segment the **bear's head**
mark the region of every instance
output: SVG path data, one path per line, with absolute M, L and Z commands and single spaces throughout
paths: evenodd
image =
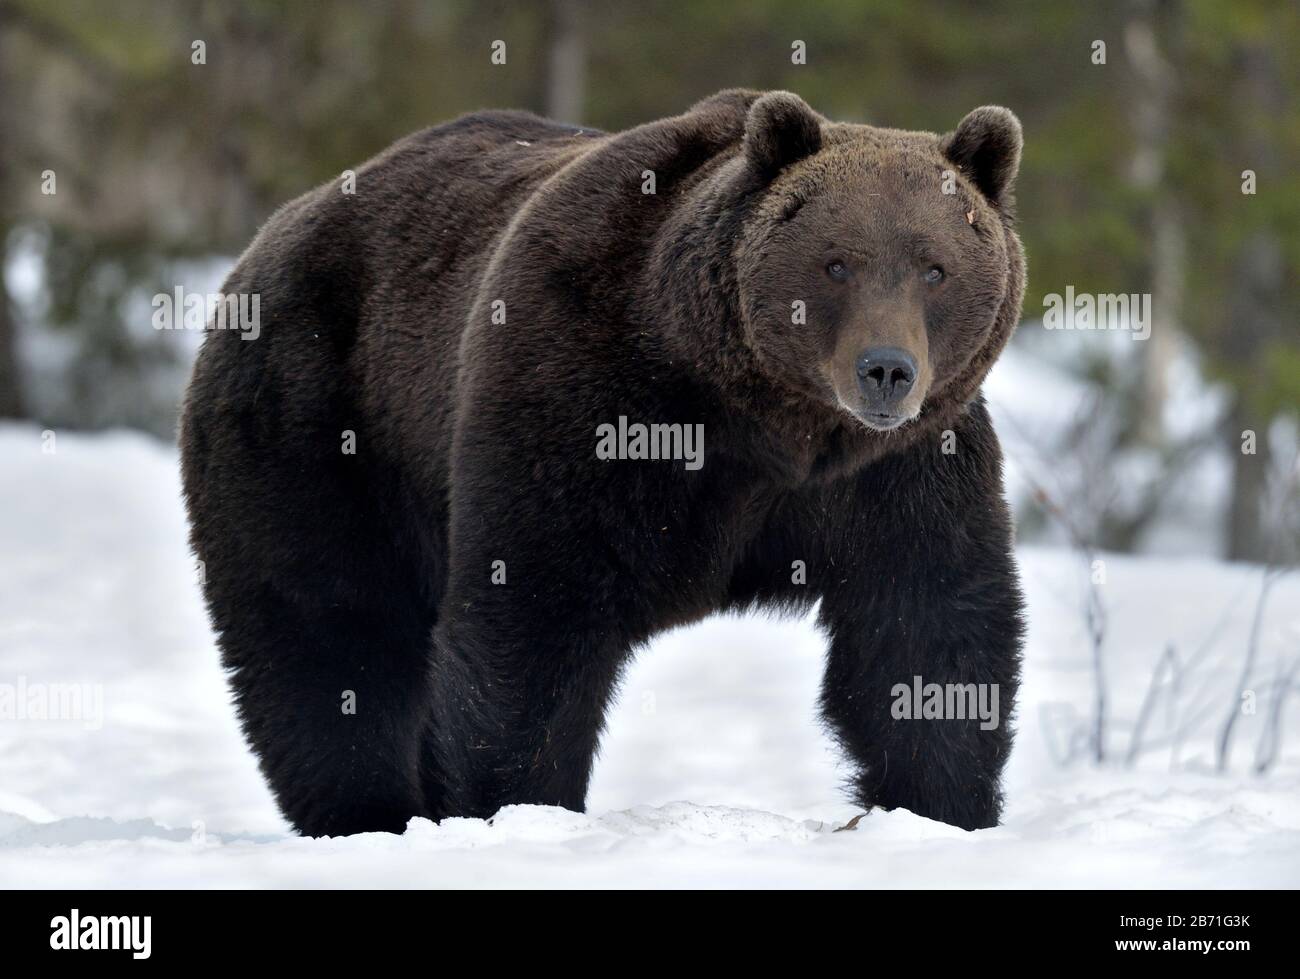
M 744 340 L 768 376 L 872 430 L 885 431 L 905 425 L 941 401 L 964 405 L 977 394 L 980 382 L 1009 337 L 1018 317 L 1024 278 L 1023 253 L 1011 225 L 1011 194 L 1021 155 L 1022 131 L 1015 114 L 999 106 L 975 109 L 947 136 L 827 122 L 794 94 L 773 91 L 756 99 L 748 109 L 737 178 L 754 204 L 734 249 Z

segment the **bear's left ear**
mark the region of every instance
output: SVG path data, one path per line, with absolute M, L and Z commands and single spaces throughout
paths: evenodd
M 944 137 L 941 144 L 942 151 L 948 160 L 957 165 L 975 184 L 992 204 L 1000 204 L 1010 195 L 1019 167 L 1023 138 L 1021 124 L 1013 112 L 1000 106 L 984 106 L 969 113 L 954 132 Z
M 747 114 L 744 137 L 744 152 L 763 180 L 771 179 L 783 167 L 816 153 L 821 148 L 821 127 L 819 118 L 799 96 L 786 91 L 774 91 L 763 95 L 753 102 Z

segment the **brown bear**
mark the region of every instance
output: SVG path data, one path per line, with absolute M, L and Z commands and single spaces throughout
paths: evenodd
M 473 114 L 405 138 L 356 171 L 354 187 L 331 182 L 280 208 L 236 265 L 224 292 L 259 297 L 257 331 L 212 330 L 199 354 L 182 421 L 183 484 L 211 616 L 246 735 L 286 817 L 305 835 L 402 830 L 411 817 L 488 816 L 511 802 L 582 808 L 606 709 L 629 657 L 659 632 L 728 609 L 818 610 L 829 644 L 820 711 L 854 766 L 853 793 L 861 806 L 900 807 L 968 829 L 996 824 L 1021 650 L 1022 613 L 999 450 L 979 386 L 1017 323 L 1026 268 L 1011 216 L 1022 129 L 1011 111 L 981 107 L 945 136 L 827 121 L 792 93 L 726 90 L 671 118 L 610 135 L 507 110 Z M 991 725 L 963 710 L 911 718 L 894 689 L 922 683 L 951 691 L 994 690 L 1004 717 Z

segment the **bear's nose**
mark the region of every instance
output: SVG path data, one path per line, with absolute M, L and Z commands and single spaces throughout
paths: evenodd
M 868 409 L 891 411 L 905 398 L 912 388 L 917 374 L 917 366 L 915 358 L 905 350 L 895 347 L 879 347 L 869 349 L 860 355 L 857 361 L 857 375 Z

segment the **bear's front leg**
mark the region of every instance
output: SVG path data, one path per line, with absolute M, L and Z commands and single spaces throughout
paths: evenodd
M 1000 450 L 982 404 L 975 404 L 947 441 L 949 455 L 940 436 L 875 464 L 839 492 L 832 507 L 845 517 L 829 543 L 821 619 L 831 641 L 821 697 L 822 712 L 855 766 L 855 800 L 865 807 L 902 808 L 970 830 L 997 825 L 1001 807 L 1000 777 L 1013 740 L 1010 723 L 1018 681 L 1022 628 L 1022 601 L 1012 551 L 1012 529 L 1002 490 Z

